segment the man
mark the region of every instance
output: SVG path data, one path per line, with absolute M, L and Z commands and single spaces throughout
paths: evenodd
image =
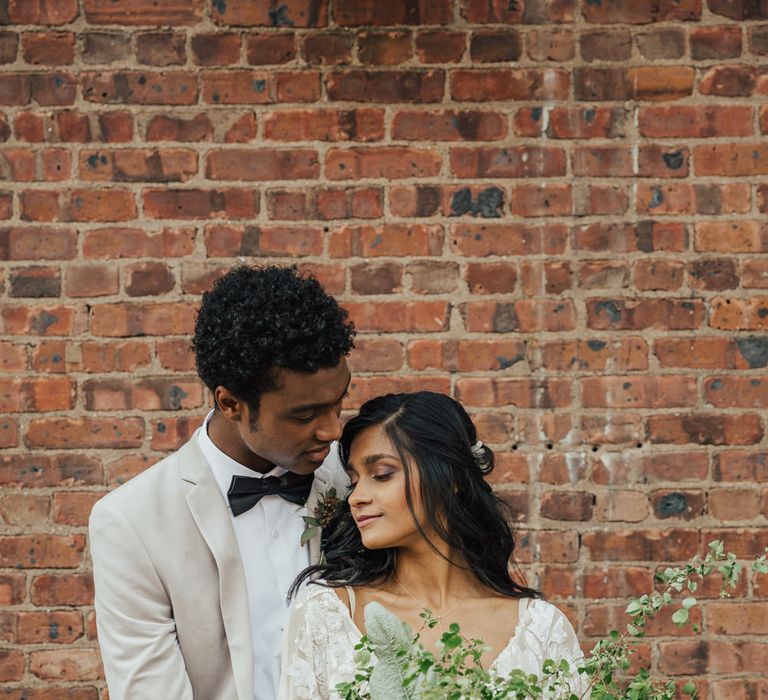
M 275 700 L 279 678 L 279 651 L 288 589 L 297 573 L 319 556 L 319 533 L 302 548 L 303 519 L 331 487 L 341 494 L 346 482 L 332 444 L 340 436 L 339 414 L 351 378 L 345 358 L 353 345 L 354 330 L 345 313 L 314 279 L 287 267 L 240 268 L 224 276 L 203 297 L 193 342 L 199 376 L 212 393 L 215 407 L 199 430 L 180 449 L 102 499 L 91 512 L 90 527 L 98 634 L 111 700 Z

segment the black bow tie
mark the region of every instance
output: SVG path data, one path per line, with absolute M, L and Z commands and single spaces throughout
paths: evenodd
M 278 495 L 289 502 L 299 505 L 304 505 L 309 495 L 315 474 L 303 475 L 287 472 L 280 477 L 270 476 L 259 478 L 235 475 L 232 479 L 227 495 L 233 515 L 237 516 L 247 511 L 258 503 L 266 495 Z

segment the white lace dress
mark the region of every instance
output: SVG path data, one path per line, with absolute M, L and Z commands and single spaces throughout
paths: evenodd
M 354 623 L 347 608 L 332 589 L 310 584 L 299 593 L 289 611 L 284 633 L 282 652 L 282 668 L 279 696 L 280 700 L 334 700 L 340 697 L 335 690 L 337 684 L 351 680 L 355 673 L 354 648 L 362 635 Z M 573 670 L 583 655 L 571 624 L 562 612 L 552 604 L 536 599 L 520 599 L 519 620 L 512 638 L 490 666 L 503 676 L 518 668 L 529 673 L 540 673 L 543 662 L 547 659 L 566 659 Z M 585 677 L 575 673 L 569 679 L 572 691 L 581 696 L 586 690 Z M 350 600 L 354 607 L 354 595 Z

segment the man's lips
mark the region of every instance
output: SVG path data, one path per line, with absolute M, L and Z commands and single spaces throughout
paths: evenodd
M 330 445 L 326 445 L 325 447 L 315 450 L 305 452 L 306 455 L 315 460 L 323 460 L 327 457 L 330 452 Z
M 355 517 L 355 521 L 358 527 L 361 528 L 366 525 L 381 517 L 380 515 L 366 515 L 362 516 Z

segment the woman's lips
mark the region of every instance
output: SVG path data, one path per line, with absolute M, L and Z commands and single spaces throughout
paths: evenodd
M 358 528 L 361 528 L 374 521 L 380 517 L 382 517 L 378 515 L 373 516 L 362 516 L 355 519 Z

